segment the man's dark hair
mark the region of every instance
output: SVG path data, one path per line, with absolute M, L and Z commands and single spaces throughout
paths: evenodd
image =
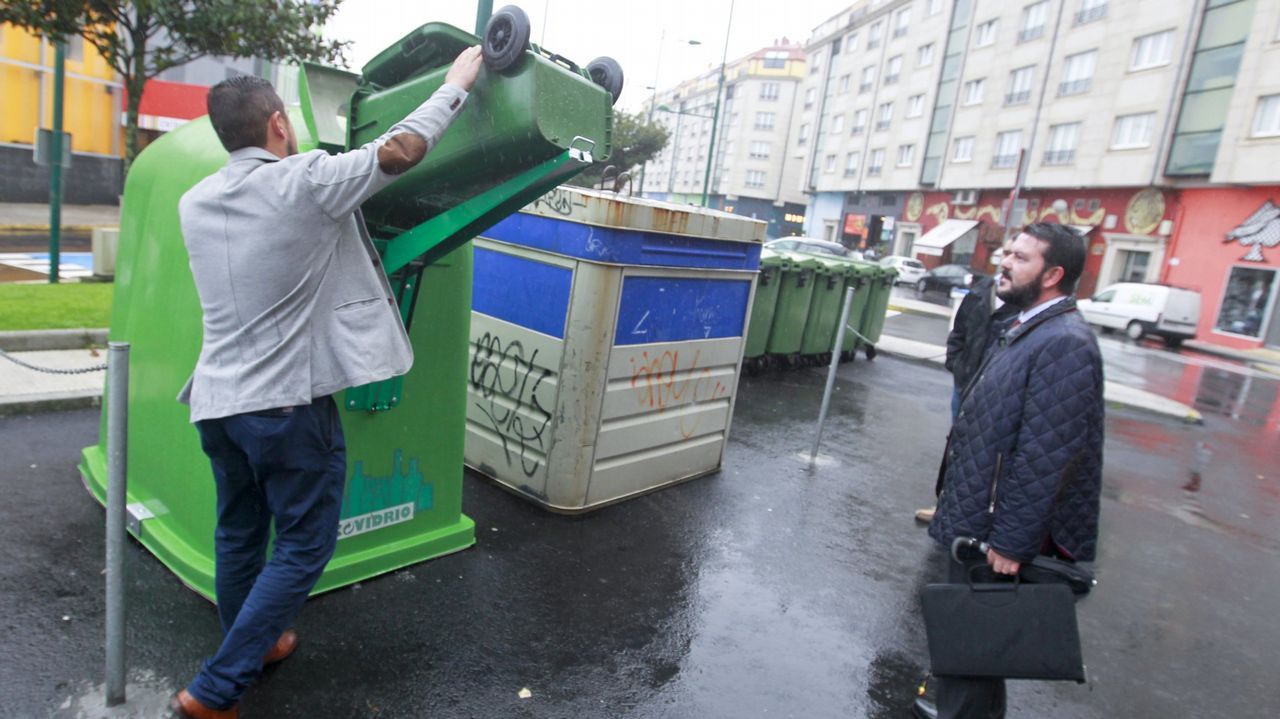
M 1064 293 L 1070 294 L 1074 293 L 1079 279 L 1083 271 L 1086 259 L 1086 244 L 1084 239 L 1071 228 L 1063 224 L 1039 222 L 1031 224 L 1024 228 L 1022 232 L 1048 244 L 1043 253 L 1046 269 L 1057 266 L 1063 268 L 1063 276 L 1059 286 Z
M 284 112 L 284 105 L 270 83 L 259 77 L 251 75 L 238 75 L 214 85 L 208 94 L 207 105 L 211 123 L 224 148 L 229 152 L 248 147 L 265 147 L 267 139 L 267 122 L 273 112 Z

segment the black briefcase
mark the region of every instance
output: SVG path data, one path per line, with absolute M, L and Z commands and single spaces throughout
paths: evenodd
M 1015 580 L 975 582 L 971 572 L 967 584 L 927 584 L 921 596 L 928 640 L 932 674 L 939 676 L 951 676 L 1086 681 L 1075 609 L 1075 595 L 1067 584 L 1029 584 Z

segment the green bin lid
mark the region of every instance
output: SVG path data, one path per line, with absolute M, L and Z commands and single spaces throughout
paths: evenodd
M 808 254 L 789 251 L 783 251 L 781 254 L 785 255 L 793 264 L 793 268 L 806 269 L 811 269 L 816 272 L 819 271 L 826 272 L 825 268 L 822 264 L 822 259 L 818 257 Z

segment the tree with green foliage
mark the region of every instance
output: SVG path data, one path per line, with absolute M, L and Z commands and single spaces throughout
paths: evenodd
M 607 162 L 597 162 L 568 182 L 579 187 L 595 187 L 600 185 L 605 168 L 612 165 L 620 172 L 631 172 L 634 191 L 639 191 L 639 168 L 660 152 L 668 142 L 668 132 L 663 126 L 647 122 L 643 114 L 633 114 L 615 111 L 612 137 L 612 152 Z M 607 185 L 607 189 L 612 189 L 614 175 L 611 171 Z
M 5 0 L 0 5 L 0 23 L 9 23 L 53 40 L 79 35 L 96 48 L 122 78 L 127 93 L 125 173 L 138 153 L 138 113 L 146 82 L 160 73 L 206 55 L 259 58 L 267 61 L 308 60 L 341 65 L 347 42 L 325 39 L 312 30 L 333 16 L 343 0 Z

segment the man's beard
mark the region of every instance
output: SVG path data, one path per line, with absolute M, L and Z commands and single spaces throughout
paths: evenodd
M 1039 288 L 1047 268 L 1031 281 L 1022 285 L 1013 284 L 1011 276 L 1001 270 L 1001 276 L 1009 280 L 1011 284 L 1010 288 L 1006 290 L 997 290 L 997 296 L 1004 302 L 1019 309 L 1024 310 L 1031 308 L 1040 295 Z

